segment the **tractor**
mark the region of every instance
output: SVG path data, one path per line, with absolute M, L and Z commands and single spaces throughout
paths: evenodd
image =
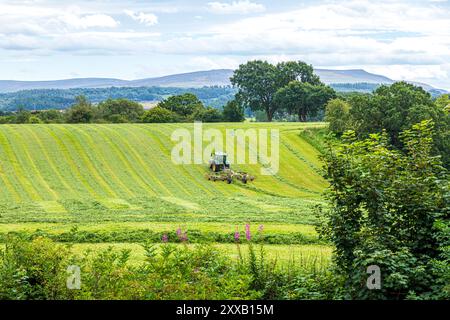
M 227 154 L 222 152 L 211 153 L 211 158 L 209 161 L 209 165 L 212 172 L 219 172 L 230 168 L 230 164 L 227 159 Z

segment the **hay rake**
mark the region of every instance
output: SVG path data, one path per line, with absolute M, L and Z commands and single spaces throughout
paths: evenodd
M 249 181 L 254 181 L 255 177 L 245 172 L 236 172 L 230 169 L 225 169 L 225 170 L 218 172 L 211 172 L 207 174 L 206 173 L 206 178 L 211 181 L 225 181 L 229 184 L 231 184 L 234 180 L 238 180 L 245 184 Z

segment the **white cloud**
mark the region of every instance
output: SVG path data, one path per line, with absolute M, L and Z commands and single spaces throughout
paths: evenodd
M 125 13 L 134 20 L 138 21 L 139 22 L 148 26 L 152 26 L 157 24 L 158 22 L 158 18 L 155 14 L 149 13 L 140 12 L 136 12 L 129 10 L 125 10 Z
M 60 18 L 62 22 L 71 27 L 78 29 L 85 29 L 97 27 L 108 28 L 112 28 L 117 27 L 119 23 L 110 16 L 103 14 L 84 15 L 70 14 L 65 14 Z
M 78 6 L 72 6 L 60 8 L 46 7 L 28 5 L 4 5 L 0 4 L 0 32 L 6 34 L 12 33 L 15 34 L 35 34 L 36 36 L 64 32 L 74 29 L 105 28 L 116 28 L 120 23 L 112 17 L 102 13 L 93 13 L 83 12 Z
M 230 3 L 216 2 L 212 2 L 208 3 L 209 10 L 214 13 L 219 14 L 242 14 L 257 13 L 265 11 L 265 6 L 261 4 L 251 2 L 248 0 L 241 1 L 234 1 Z

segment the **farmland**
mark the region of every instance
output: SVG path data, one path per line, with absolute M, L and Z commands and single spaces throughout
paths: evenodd
M 260 164 L 237 165 L 232 167 L 258 176 L 255 181 L 246 185 L 236 182 L 230 185 L 223 182 L 211 182 L 204 178 L 208 170 L 206 165 L 175 165 L 171 159 L 171 151 L 175 143 L 171 139 L 172 132 L 179 127 L 193 131 L 193 124 L 154 124 L 22 125 L 0 125 L 0 241 L 4 241 L 7 233 L 17 233 L 29 238 L 41 234 L 59 242 L 76 243 L 74 250 L 103 247 L 107 245 L 130 248 L 138 261 L 142 255 L 137 244 L 146 241 L 159 243 L 163 235 L 167 234 L 170 242 L 178 241 L 175 232 L 177 228 L 187 231 L 190 243 L 213 243 L 232 256 L 235 229 L 242 231 L 248 222 L 253 233 L 263 224 L 267 251 L 286 260 L 295 255 L 320 256 L 320 260 L 327 260 L 331 249 L 319 240 L 314 228 L 317 221 L 313 213 L 314 207 L 321 202 L 320 196 L 327 184 L 320 176 L 321 165 L 319 158 L 322 142 L 315 133 L 325 125 L 320 123 L 226 124 L 204 124 L 204 129 L 215 128 L 223 132 L 227 129 L 246 129 L 253 128 L 278 129 L 280 133 L 280 162 L 278 174 L 271 176 L 260 175 Z

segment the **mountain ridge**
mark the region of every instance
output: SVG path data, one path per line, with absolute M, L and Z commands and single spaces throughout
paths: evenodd
M 131 80 L 125 80 L 114 78 L 101 78 L 97 77 L 89 78 L 77 78 L 57 80 L 35 81 L 0 80 L 0 93 L 15 92 L 25 90 L 52 89 L 98 88 L 119 87 L 167 87 L 194 88 L 208 86 L 224 86 L 231 85 L 229 79 L 234 71 L 230 69 L 215 69 L 213 70 L 189 72 L 158 77 L 154 77 Z M 362 69 L 350 69 L 344 70 L 322 69 L 318 68 L 314 70 L 324 83 L 329 84 L 342 84 L 346 83 L 351 84 L 363 83 L 376 84 L 393 84 L 395 81 L 385 76 L 368 72 Z M 407 82 L 422 86 L 426 91 L 436 90 L 445 93 L 445 90 L 435 88 L 427 84 L 411 81 Z

